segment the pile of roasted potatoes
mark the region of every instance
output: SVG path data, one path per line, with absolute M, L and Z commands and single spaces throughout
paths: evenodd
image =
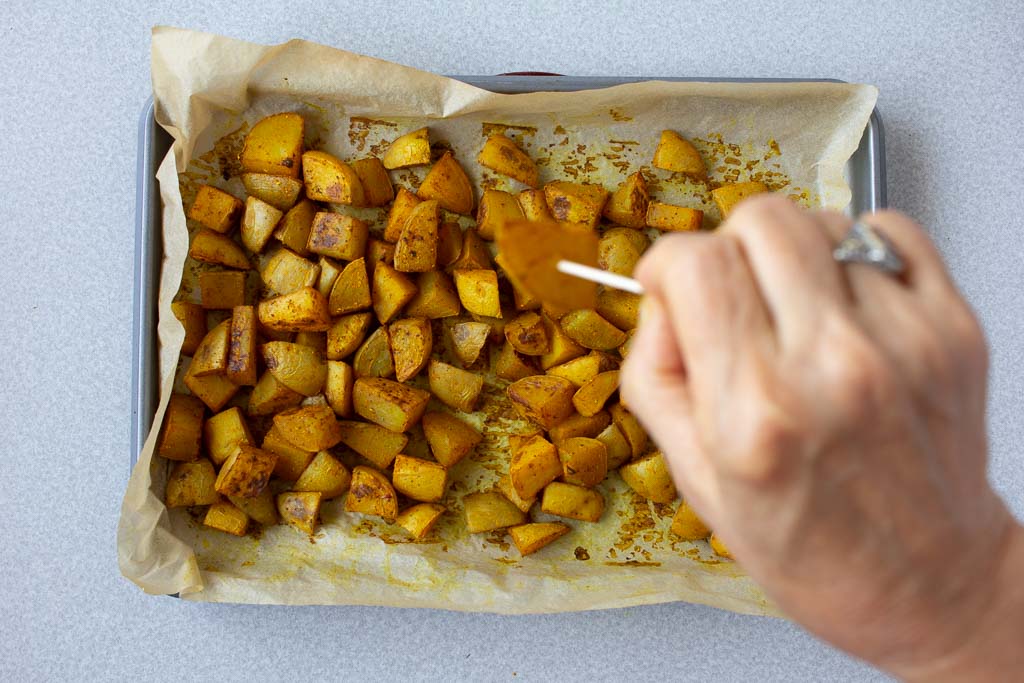
M 665 463 L 634 416 L 617 398 L 619 367 L 637 323 L 639 297 L 614 290 L 600 291 L 596 309 L 559 311 L 516 286 L 490 243 L 506 221 L 520 220 L 572 222 L 600 232 L 599 265 L 628 276 L 657 231 L 701 230 L 703 211 L 651 200 L 642 171 L 631 173 L 611 192 L 599 185 L 558 180 L 541 185 L 537 165 L 513 139 L 496 133 L 485 140 L 474 162 L 523 186 L 520 193 L 475 188 L 450 150 L 438 156 L 426 127 L 395 138 L 383 155 L 344 161 L 324 151 L 304 149 L 305 120 L 296 113 L 279 113 L 259 121 L 247 135 L 240 158 L 245 201 L 211 185 L 201 185 L 187 214 L 194 228 L 188 257 L 200 263 L 197 301 L 175 300 L 171 309 L 184 328 L 185 392 L 171 395 L 155 452 L 174 462 L 165 486 L 167 507 L 196 507 L 206 526 L 236 535 L 283 520 L 306 535 L 316 532 L 322 501 L 344 496 L 345 511 L 379 517 L 418 540 L 425 537 L 445 511 L 450 471 L 472 455 L 483 436 L 464 416 L 478 409 L 488 373 L 507 383 L 507 400 L 535 429 L 509 437 L 507 471 L 494 488 L 460 496 L 469 533 L 506 531 L 523 556 L 533 553 L 571 531 L 565 520 L 597 524 L 607 505 L 599 485 L 613 469 L 640 497 L 666 505 L 678 498 Z M 705 162 L 693 144 L 673 131 L 663 131 L 651 165 L 659 170 L 706 178 Z M 710 532 L 685 502 L 679 502 L 670 530 L 683 540 L 705 539 Z M 758 182 L 720 186 L 710 192 L 724 217 L 742 197 L 767 190 Z M 397 185 L 391 172 L 413 166 L 430 167 L 417 188 Z M 346 207 L 386 210 L 385 228 L 375 231 Z M 430 449 L 409 455 L 409 431 L 417 426 Z M 475 227 L 463 229 L 454 217 L 475 215 Z M 727 549 L 712 535 L 712 547 L 726 557 Z M 546 513 L 541 522 L 531 520 L 534 508 Z

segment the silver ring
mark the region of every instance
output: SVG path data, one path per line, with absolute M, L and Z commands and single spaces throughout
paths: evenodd
M 860 221 L 856 221 L 833 251 L 833 258 L 840 263 L 860 263 L 874 266 L 890 274 L 899 275 L 905 271 L 905 263 L 888 238 L 870 225 Z

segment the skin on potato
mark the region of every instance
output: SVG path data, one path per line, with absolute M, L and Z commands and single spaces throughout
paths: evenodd
M 584 348 L 608 351 L 614 351 L 626 341 L 626 334 L 603 318 L 594 309 L 583 309 L 568 313 L 561 319 L 560 324 L 566 335 L 575 342 Z
M 249 444 L 239 444 L 221 467 L 215 482 L 215 488 L 221 495 L 251 498 L 257 496 L 266 487 L 278 459 L 277 454 L 256 447 Z
M 369 232 L 368 226 L 365 222 L 355 217 L 333 212 L 320 211 L 315 214 L 307 240 L 307 250 L 313 253 L 348 261 L 364 257 Z
M 534 553 L 570 532 L 570 527 L 562 523 L 554 522 L 530 523 L 509 528 L 509 534 L 521 555 L 526 556 Z
M 638 261 L 649 244 L 649 240 L 642 232 L 627 228 L 614 228 L 604 233 L 598 243 L 598 264 L 601 268 L 610 272 L 631 277 Z
M 378 263 L 384 263 L 393 266 L 394 264 L 395 245 L 389 242 L 371 237 L 368 242 L 366 256 L 366 264 L 367 270 L 371 279 Z
M 421 420 L 423 431 L 431 452 L 435 459 L 446 468 L 452 467 L 472 452 L 482 439 L 481 435 L 475 428 L 451 414 L 433 411 L 424 414 Z
M 436 398 L 451 408 L 465 412 L 473 412 L 483 387 L 483 378 L 476 374 L 436 360 L 431 360 L 428 366 L 428 377 L 430 390 Z
M 419 275 L 417 279 L 417 292 L 407 305 L 405 311 L 410 317 L 417 317 L 435 319 L 456 316 L 461 313 L 461 304 L 453 281 L 448 275 L 440 271 L 432 270 Z
M 326 342 L 326 355 L 329 360 L 340 360 L 346 358 L 356 351 L 365 339 L 372 319 L 372 314 L 366 312 L 344 315 L 337 319 L 327 331 Z
M 459 298 L 463 306 L 471 313 L 482 316 L 498 318 L 502 317 L 499 295 L 497 273 L 493 270 L 475 269 L 477 270 L 454 270 L 454 279 Z
M 321 256 L 317 264 L 320 268 L 320 272 L 316 287 L 320 293 L 329 299 L 331 293 L 335 282 L 342 271 L 342 266 L 338 264 L 334 261 L 325 257 Z
M 386 169 L 380 159 L 373 157 L 367 157 L 351 162 L 351 166 L 359 178 L 364 190 L 364 205 L 370 207 L 381 207 L 394 199 L 395 195 L 391 181 Z
M 235 496 L 229 496 L 228 500 L 236 507 L 242 511 L 251 519 L 265 526 L 270 526 L 278 523 L 279 519 L 274 495 L 268 486 L 258 496 L 251 498 L 246 498 Z
M 651 202 L 646 215 L 647 226 L 664 231 L 687 232 L 698 231 L 702 228 L 703 216 L 702 210 L 673 205 L 659 202 Z
M 429 164 L 431 158 L 430 143 L 428 133 L 428 129 L 424 127 L 405 134 L 394 140 L 387 149 L 382 159 L 383 166 L 389 170 L 397 169 L 412 166 Z
M 359 177 L 351 166 L 330 154 L 322 151 L 309 151 L 302 154 L 302 166 L 306 195 L 310 200 L 357 206 L 365 206 L 365 194 Z
M 328 301 L 318 290 L 312 287 L 303 287 L 292 292 L 260 301 L 258 305 L 258 315 L 260 324 L 267 330 L 303 332 L 326 331 L 331 327 L 331 318 Z
M 361 377 L 355 381 L 353 392 L 353 404 L 355 412 L 366 419 L 394 432 L 406 432 L 419 421 L 431 396 L 428 392 L 387 379 L 376 377 Z
M 465 514 L 467 531 L 471 533 L 480 533 L 522 524 L 526 521 L 526 516 L 518 507 L 498 492 L 494 491 L 474 493 L 464 496 L 462 500 Z
M 551 375 L 538 375 L 518 380 L 507 387 L 507 394 L 512 404 L 523 417 L 539 425 L 548 431 L 574 413 L 572 398 L 576 387 L 566 379 Z
M 246 201 L 240 229 L 240 234 L 243 245 L 251 252 L 258 253 L 262 251 L 272 236 L 277 225 L 284 214 L 281 210 L 264 201 L 253 196 L 248 196 Z
M 467 215 L 471 214 L 474 206 L 473 188 L 466 173 L 450 152 L 446 152 L 432 167 L 421 183 L 416 195 L 422 200 L 437 200 L 442 207 L 452 212 Z
M 274 416 L 274 425 L 282 436 L 293 444 L 304 450 L 315 452 L 331 448 L 341 441 L 341 430 L 333 410 L 328 405 L 307 405 L 281 412 Z
M 540 356 L 550 351 L 550 342 L 548 338 L 547 329 L 540 315 L 534 312 L 526 312 L 517 316 L 505 326 L 504 335 L 508 342 L 516 351 L 525 355 Z
M 396 269 L 385 263 L 379 263 L 373 272 L 372 297 L 372 306 L 380 323 L 385 324 L 398 315 L 405 306 L 413 299 L 417 290 L 416 286 L 407 276 Z
M 388 333 L 395 371 L 396 381 L 405 382 L 416 376 L 426 367 L 432 351 L 433 335 L 430 323 L 426 318 L 405 318 L 392 322 L 388 328 Z
M 426 272 L 434 269 L 437 264 L 437 250 L 440 219 L 440 206 L 436 200 L 422 201 L 410 211 L 395 246 L 394 265 L 395 269 L 401 272 Z
M 678 496 L 666 464 L 660 452 L 655 452 L 619 467 L 619 473 L 623 480 L 635 491 L 643 497 L 658 503 L 670 503 Z
M 605 502 L 603 495 L 596 490 L 567 483 L 554 481 L 544 489 L 541 501 L 541 508 L 543 512 L 561 517 L 591 522 L 599 521 L 604 512 Z
M 205 228 L 198 231 L 193 238 L 188 255 L 195 260 L 247 271 L 252 267 L 242 247 L 232 239 L 220 233 Z
M 445 506 L 432 503 L 418 503 L 402 511 L 396 518 L 395 523 L 403 528 L 415 540 L 421 540 L 427 535 L 445 511 Z
M 168 476 L 165 494 L 165 502 L 168 508 L 204 505 L 209 505 L 217 502 L 220 498 L 214 487 L 217 474 L 212 463 L 204 458 L 190 462 L 180 462 L 175 465 Z
M 459 224 L 453 221 L 441 221 L 438 231 L 437 262 L 438 268 L 446 268 L 457 261 L 462 252 L 463 244 L 463 231 Z
M 507 340 L 500 348 L 494 361 L 494 370 L 497 377 L 513 382 L 531 376 L 541 373 L 527 358 L 522 357 Z
M 247 410 L 248 414 L 254 416 L 270 415 L 281 410 L 296 406 L 301 403 L 304 395 L 289 388 L 277 380 L 271 372 L 264 372 L 250 394 Z
M 464 367 L 472 366 L 479 357 L 487 342 L 491 332 L 491 325 L 480 322 L 460 321 L 450 325 L 446 323 L 445 327 L 446 339 L 453 354 L 457 357 Z
M 548 374 L 563 377 L 571 382 L 577 387 L 581 387 L 600 373 L 601 363 L 600 357 L 592 354 L 587 354 L 546 370 Z
M 242 171 L 249 173 L 258 173 L 295 178 L 299 176 L 299 165 L 302 154 L 305 128 L 303 116 L 293 113 L 280 113 L 266 117 L 255 124 L 246 137 L 241 157 Z
M 227 363 L 225 372 L 227 379 L 238 386 L 249 386 L 257 384 L 257 364 L 256 341 L 257 336 L 256 313 L 252 306 L 237 306 L 233 310 L 229 328 Z
M 279 457 L 274 467 L 273 476 L 286 481 L 296 481 L 315 455 L 314 452 L 300 447 L 287 440 L 276 425 L 272 425 L 270 430 L 266 433 L 261 447 L 265 450 L 275 454 Z
M 324 395 L 328 404 L 335 413 L 342 417 L 351 417 L 353 413 L 352 396 L 354 381 L 354 373 L 352 367 L 343 361 L 335 360 L 327 360 L 327 375 L 324 388 Z
M 512 487 L 521 500 L 533 500 L 542 489 L 563 474 L 563 466 L 555 446 L 538 434 L 522 437 L 510 438 L 511 458 L 509 472 Z
M 592 416 L 583 416 L 575 412 L 549 431 L 549 437 L 556 444 L 566 439 L 577 437 L 594 438 L 604 430 L 611 422 L 611 417 L 607 412 L 602 411 Z
M 298 530 L 310 535 L 315 532 L 322 498 L 321 492 L 301 491 L 290 491 L 278 495 L 276 500 L 278 511 L 282 520 Z
M 649 196 L 645 180 L 641 172 L 635 172 L 626 178 L 610 196 L 603 210 L 604 217 L 610 222 L 631 228 L 644 228 L 649 200 Z
M 462 247 L 458 259 L 448 267 L 448 272 L 453 273 L 460 270 L 492 270 L 493 266 L 490 253 L 485 243 L 475 229 L 468 229 L 463 232 Z
M 202 376 L 196 376 L 192 371 L 191 363 L 183 379 L 185 385 L 194 396 L 198 398 L 213 412 L 219 412 L 238 391 L 239 387 L 227 379 L 225 375 L 221 374 Z
M 341 442 L 382 470 L 388 468 L 392 463 L 397 455 L 404 450 L 408 442 L 408 437 L 404 434 L 393 432 L 375 424 L 351 421 L 340 421 L 342 435 Z
M 171 304 L 172 313 L 182 325 L 185 334 L 180 353 L 186 356 L 192 356 L 207 333 L 206 313 L 202 306 L 191 302 L 177 301 Z
M 393 486 L 384 474 L 372 468 L 361 466 L 353 468 L 351 485 L 345 501 L 345 511 L 378 516 L 389 522 L 395 521 L 397 514 L 397 495 Z
M 547 370 L 584 355 L 587 353 L 587 349 L 577 343 L 568 336 L 559 323 L 544 314 L 543 319 L 550 345 L 549 351 L 540 357 L 540 365 L 543 370 Z
M 539 183 L 539 172 L 535 163 L 514 141 L 502 134 L 495 134 L 488 137 L 477 158 L 479 164 L 496 172 L 514 179 L 535 189 Z
M 637 327 L 639 310 L 640 296 L 632 293 L 611 289 L 603 289 L 598 295 L 597 313 L 621 330 L 631 330 Z
M 329 297 L 329 311 L 332 316 L 343 315 L 369 308 L 373 303 L 370 286 L 364 258 L 359 258 L 347 264 L 336 278 Z
M 573 437 L 560 441 L 557 445 L 558 455 L 563 467 L 562 477 L 565 482 L 582 486 L 593 487 L 601 483 L 607 474 L 607 449 L 602 442 L 592 438 L 580 437 Z
M 710 530 L 698 516 L 686 501 L 681 501 L 673 517 L 670 528 L 671 533 L 684 540 L 691 541 L 703 540 L 709 536 Z
M 294 178 L 283 176 L 259 173 L 243 173 L 241 177 L 247 195 L 252 198 L 260 200 L 282 212 L 286 212 L 294 206 L 303 188 L 302 182 Z
M 554 181 L 544 186 L 545 198 L 550 211 L 554 218 L 560 221 L 580 224 L 592 229 L 596 228 L 608 197 L 608 192 L 601 185 L 561 181 Z
M 753 181 L 729 184 L 712 190 L 712 197 L 719 210 L 723 220 L 727 218 L 737 204 L 747 197 L 768 192 L 767 186 L 760 182 Z
M 317 205 L 308 198 L 304 198 L 287 211 L 280 221 L 274 233 L 274 237 L 287 247 L 296 253 L 304 256 L 308 253 L 307 248 L 309 234 L 315 216 L 318 210 Z
M 221 500 L 210 505 L 203 520 L 205 526 L 238 536 L 244 536 L 248 526 L 248 517 L 244 512 L 227 501 Z
M 394 375 L 395 369 L 389 338 L 389 329 L 386 325 L 376 329 L 357 350 L 353 359 L 353 369 L 356 377 L 390 377 Z
M 631 446 L 633 458 L 638 458 L 646 449 L 648 442 L 648 435 L 634 416 L 620 403 L 612 406 L 608 409 L 612 420 L 622 433 Z
M 289 388 L 305 396 L 312 396 L 321 392 L 326 376 L 326 365 L 322 352 L 307 346 L 286 342 L 271 341 L 261 346 L 261 352 L 264 363 L 277 380 Z
M 280 249 L 267 258 L 261 272 L 261 278 L 265 285 L 266 295 L 271 296 L 288 294 L 303 288 L 311 287 L 317 283 L 320 271 L 319 266 L 287 249 Z
M 444 495 L 447 484 L 447 471 L 444 466 L 438 463 L 400 454 L 394 460 L 392 483 L 396 491 L 414 500 L 431 503 L 439 501 Z
M 616 469 L 632 459 L 632 449 L 629 443 L 615 424 L 609 424 L 605 429 L 598 434 L 595 438 L 605 444 L 607 451 L 608 470 Z
M 195 397 L 184 394 L 172 393 L 165 412 L 163 426 L 157 442 L 157 453 L 166 459 L 182 461 L 192 461 L 199 458 L 203 434 L 203 419 L 205 412 L 205 407 L 202 401 Z
M 703 178 L 707 176 L 706 166 L 698 151 L 690 142 L 672 130 L 663 130 L 651 164 L 656 168 Z
M 208 457 L 218 466 L 225 462 L 235 450 L 240 443 L 251 444 L 255 443 L 248 425 L 240 408 L 236 406 L 221 412 L 208 419 L 204 425 L 204 441 Z
M 322 500 L 328 500 L 339 496 L 349 489 L 351 481 L 351 474 L 346 466 L 324 449 L 315 455 L 313 459 L 295 482 L 292 490 L 300 492 L 317 492 L 321 494 Z
M 525 499 L 521 497 L 512 485 L 510 475 L 506 474 L 500 478 L 496 484 L 496 489 L 524 513 L 528 513 L 532 506 L 536 501 L 536 497 Z
M 400 237 L 408 218 L 421 201 L 416 195 L 404 188 L 400 187 L 389 210 L 387 222 L 384 231 L 384 239 L 389 242 L 396 243 Z
M 617 390 L 619 386 L 619 371 L 613 370 L 599 374 L 581 386 L 573 396 L 573 404 L 579 414 L 590 417 L 603 410 L 605 403 Z
M 209 185 L 200 185 L 193 203 L 189 210 L 188 217 L 215 232 L 224 234 L 230 232 L 238 222 L 244 208 L 242 202 L 228 193 Z
M 481 238 L 488 240 L 493 240 L 499 226 L 509 220 L 524 220 L 523 212 L 515 196 L 503 191 L 485 188 L 477 212 L 477 231 Z
M 517 194 L 516 198 L 519 203 L 525 219 L 529 221 L 537 222 L 554 220 L 554 216 L 552 215 L 547 203 L 544 189 L 533 189 L 523 191 Z

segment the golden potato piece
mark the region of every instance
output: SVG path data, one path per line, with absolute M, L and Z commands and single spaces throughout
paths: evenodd
M 575 412 L 549 431 L 549 436 L 552 441 L 557 444 L 566 439 L 577 437 L 595 438 L 599 434 L 611 423 L 611 418 L 607 412 L 602 411 L 592 416 L 582 416 Z
M 536 501 L 536 497 L 525 499 L 519 496 L 512 484 L 510 475 L 506 474 L 500 478 L 496 484 L 496 489 L 524 513 L 528 513 L 532 506 Z
M 676 489 L 673 483 L 667 466 L 660 452 L 655 452 L 621 466 L 618 471 L 624 481 L 635 491 L 643 497 L 658 503 L 671 503 L 677 496 Z
M 168 476 L 165 493 L 165 502 L 168 508 L 204 505 L 209 505 L 217 502 L 220 498 L 214 487 L 217 474 L 212 463 L 205 458 L 189 462 L 180 462 L 175 465 Z
M 304 450 L 315 452 L 331 448 L 341 442 L 341 430 L 334 412 L 329 406 L 321 404 L 312 404 L 284 411 L 274 416 L 274 425 L 282 436 L 293 444 Z
M 605 204 L 608 198 L 608 192 L 601 185 L 561 181 L 555 181 L 544 186 L 545 198 L 551 213 L 556 220 L 572 223 L 578 223 L 590 228 L 595 228 L 599 221 Z
M 524 190 L 517 194 L 516 198 L 519 203 L 525 219 L 529 221 L 537 222 L 554 220 L 546 200 L 545 191 L 542 189 Z
M 456 316 L 461 312 L 461 304 L 453 280 L 446 274 L 437 270 L 421 273 L 417 279 L 417 293 L 407 305 L 405 311 L 408 316 L 435 319 Z
M 321 492 L 301 491 L 292 491 L 279 494 L 276 499 L 278 512 L 281 518 L 291 526 L 307 534 L 312 535 L 316 529 L 322 497 Z
M 225 373 L 227 379 L 238 386 L 253 385 L 257 384 L 257 365 L 256 342 L 257 335 L 256 320 L 256 314 L 252 306 L 237 306 L 233 310 L 229 325 L 227 363 Z
M 327 450 L 321 450 L 313 459 L 295 482 L 293 490 L 299 492 L 317 492 L 321 494 L 322 500 L 328 500 L 339 496 L 350 488 L 351 474 L 346 466 L 335 458 Z
M 584 521 L 595 522 L 599 521 L 604 512 L 605 502 L 603 495 L 598 491 L 572 484 L 554 481 L 544 489 L 541 501 L 541 508 L 543 512 L 562 517 Z
M 209 375 L 221 375 L 226 374 L 230 332 L 230 320 L 225 320 L 207 333 L 194 353 L 189 368 L 190 374 L 196 377 L 203 377 Z
M 713 551 L 720 556 L 730 560 L 735 559 L 719 535 L 712 532 L 709 538 L 709 543 Z
M 578 412 L 584 416 L 592 416 L 603 410 L 605 403 L 617 390 L 619 385 L 619 371 L 615 370 L 598 374 L 579 388 L 573 396 L 573 404 Z
M 394 140 L 387 149 L 382 159 L 383 165 L 386 169 L 390 170 L 412 166 L 430 164 L 431 155 L 430 144 L 428 134 L 428 129 L 424 127 L 405 134 Z
M 364 191 L 365 206 L 372 207 L 378 207 L 383 206 L 394 199 L 395 193 L 389 176 L 381 160 L 375 157 L 366 157 L 352 162 L 351 166 L 359 178 Z
M 444 466 L 438 463 L 400 454 L 394 459 L 393 477 L 392 482 L 396 491 L 414 500 L 425 502 L 436 502 L 443 498 L 447 484 L 447 472 Z
M 265 488 L 274 469 L 278 458 L 277 454 L 256 447 L 249 444 L 240 443 L 222 466 L 215 482 L 215 490 L 225 496 L 236 496 L 250 498 L 257 496 Z
M 356 377 L 390 377 L 394 375 L 395 369 L 389 338 L 389 330 L 386 325 L 375 330 L 358 349 L 353 359 L 353 369 Z
M 473 412 L 480 394 L 483 388 L 483 378 L 476 374 L 447 364 L 436 360 L 431 360 L 428 369 L 428 376 L 430 389 L 434 396 L 451 408 L 465 412 Z
M 261 273 L 261 277 L 266 287 L 266 296 L 289 294 L 300 289 L 311 287 L 316 284 L 320 271 L 319 266 L 287 249 L 280 249 L 265 260 Z
M 261 252 L 273 234 L 284 213 L 270 204 L 250 195 L 246 201 L 240 229 L 242 244 L 252 252 L 257 253 Z
M 688 231 L 698 231 L 702 228 L 703 216 L 703 210 L 690 208 L 658 202 L 651 202 L 646 215 L 646 223 L 650 227 L 665 231 L 683 232 Z
M 406 382 L 421 372 L 426 366 L 430 358 L 432 347 L 433 335 L 430 323 L 426 318 L 407 318 L 394 321 L 388 328 L 388 334 L 394 366 L 396 380 L 400 382 Z
M 265 526 L 275 525 L 279 521 L 274 492 L 268 487 L 257 496 L 253 498 L 246 498 L 235 496 L 229 496 L 228 500 L 236 507 L 242 511 L 251 519 Z
M 280 220 L 273 236 L 290 249 L 301 255 L 307 255 L 308 238 L 312 223 L 318 210 L 317 205 L 308 198 L 304 198 L 287 211 Z
M 577 387 L 581 387 L 600 374 L 601 362 L 601 357 L 591 353 L 571 360 L 548 369 L 547 374 L 563 377 L 571 382 Z
M 501 347 L 494 361 L 494 371 L 497 377 L 514 382 L 523 378 L 540 374 L 539 370 L 533 365 L 532 361 L 519 355 L 512 345 L 507 340 Z
M 635 172 L 629 176 L 610 196 L 603 210 L 603 216 L 613 223 L 631 228 L 644 228 L 649 200 L 649 195 L 644 177 L 641 172 Z
M 476 230 L 468 229 L 463 232 L 462 247 L 458 259 L 448 267 L 448 272 L 455 272 L 459 270 L 493 270 L 490 253 L 486 244 Z
M 570 532 L 570 527 L 562 523 L 553 522 L 545 523 L 530 523 L 508 528 L 509 534 L 521 555 L 526 556 L 534 553 Z
M 449 151 L 445 154 L 434 164 L 420 185 L 416 195 L 422 200 L 437 200 L 442 207 L 452 212 L 467 215 L 471 214 L 474 206 L 473 188 L 465 172 Z
M 561 326 L 567 336 L 584 348 L 602 350 L 615 350 L 626 341 L 626 334 L 603 318 L 594 309 L 583 309 L 566 314 L 560 321 Z
M 385 263 L 379 263 L 373 272 L 372 301 L 373 308 L 379 321 L 383 324 L 393 319 L 415 296 L 417 289 L 415 284 L 404 274 Z
M 304 123 L 302 116 L 294 113 L 279 113 L 264 118 L 255 124 L 246 137 L 241 157 L 242 170 L 246 172 L 271 174 L 280 176 L 299 177 L 299 164 L 303 149 Z
M 670 530 L 673 534 L 684 540 L 691 541 L 703 540 L 709 536 L 710 532 L 708 528 L 686 501 L 681 501 L 674 515 L 671 523 Z
M 489 189 L 485 189 L 479 205 L 476 218 L 477 222 L 477 231 L 480 237 L 486 240 L 493 240 L 500 225 L 507 221 L 516 220 L 524 220 L 523 211 L 515 197 L 504 191 Z
M 595 438 L 605 444 L 607 451 L 607 466 L 609 470 L 616 469 L 632 459 L 632 451 L 631 446 L 617 426 L 613 424 L 608 424 Z
M 621 330 L 631 330 L 637 326 L 640 301 L 639 295 L 612 289 L 605 289 L 598 294 L 597 313 Z
M 310 347 L 287 342 L 271 341 L 261 347 L 262 358 L 268 370 L 276 379 L 287 387 L 305 396 L 312 396 L 321 392 L 326 376 L 326 365 L 322 353 Z
M 254 445 L 254 440 L 240 408 L 232 407 L 215 415 L 206 421 L 204 425 L 204 440 L 207 454 L 214 463 L 219 466 L 229 458 L 240 443 Z
M 329 360 L 340 360 L 346 358 L 357 350 L 364 340 L 373 317 L 369 312 L 344 315 L 337 319 L 327 331 L 326 342 L 326 355 Z
M 707 176 L 706 167 L 700 154 L 690 142 L 672 130 L 663 130 L 652 161 L 653 166 L 660 169 L 687 174 L 702 178 Z
M 368 420 L 394 432 L 406 432 L 419 421 L 431 396 L 428 392 L 387 379 L 376 377 L 361 377 L 355 381 L 353 392 L 353 403 L 356 413 Z
M 400 187 L 395 197 L 389 213 L 383 236 L 386 241 L 394 243 L 398 241 L 408 219 L 412 212 L 422 201 L 414 194 L 403 187 Z
M 243 203 L 228 193 L 209 185 L 200 185 L 197 192 L 196 197 L 188 213 L 188 217 L 209 229 L 222 234 L 230 232 L 238 222 L 243 210 Z
M 558 455 L 563 468 L 562 478 L 565 482 L 582 486 L 593 487 L 601 483 L 607 474 L 607 449 L 603 442 L 592 438 L 580 437 L 573 437 L 560 441 L 557 445 Z
M 442 221 L 439 227 L 438 233 L 437 264 L 439 268 L 445 268 L 451 265 L 457 261 L 462 252 L 463 234 L 462 228 L 457 222 L 449 221 Z
M 505 326 L 504 335 L 509 344 L 518 352 L 525 355 L 540 356 L 550 351 L 550 343 L 547 332 L 547 327 L 539 314 L 532 312 L 526 312 L 517 316 Z
M 620 402 L 610 407 L 609 411 L 613 422 L 617 426 L 631 446 L 633 458 L 637 458 L 645 452 L 648 442 L 648 436 L 638 421 Z
M 296 481 L 315 455 L 313 451 L 301 448 L 285 438 L 277 426 L 273 424 L 264 437 L 262 448 L 277 455 L 278 459 L 274 467 L 273 476 L 288 481 Z
M 378 516 L 389 522 L 395 521 L 397 514 L 397 495 L 393 486 L 384 474 L 371 468 L 357 465 L 352 472 L 352 479 L 350 489 L 345 501 L 345 511 Z
M 396 457 L 406 446 L 409 438 L 403 434 L 394 432 L 374 424 L 351 421 L 340 421 L 342 434 L 341 439 L 344 444 L 382 470 L 388 468 Z
M 513 503 L 499 493 L 494 491 L 469 494 L 463 497 L 463 503 L 466 519 L 467 530 L 471 533 L 480 533 L 522 524 L 526 521 L 526 515 Z
M 421 540 L 428 534 L 445 511 L 445 507 L 441 505 L 432 503 L 418 503 L 407 508 L 398 515 L 395 522 L 411 535 L 414 540 Z
M 469 454 L 482 440 L 481 434 L 474 428 L 462 420 L 448 413 L 436 412 L 428 412 L 423 415 L 421 422 L 424 434 L 434 458 L 446 468 L 451 468 Z
M 316 214 L 312 223 L 307 242 L 307 250 L 313 253 L 349 261 L 364 257 L 369 232 L 367 223 L 357 218 L 338 213 L 321 211 Z
M 247 194 L 252 198 L 260 200 L 282 212 L 287 211 L 294 206 L 303 188 L 302 182 L 294 178 L 260 173 L 243 173 L 241 177 Z
M 172 313 L 182 325 L 185 333 L 180 352 L 183 356 L 192 356 L 207 333 L 206 313 L 201 305 L 184 301 L 171 302 L 171 309 Z
M 324 388 L 324 396 L 332 410 L 341 417 L 351 417 L 353 412 L 352 397 L 354 382 L 354 373 L 352 367 L 343 361 L 335 360 L 327 360 L 327 375 Z
M 347 264 L 336 279 L 329 298 L 329 311 L 332 316 L 342 315 L 368 308 L 373 304 L 370 285 L 365 264 L 365 259 L 359 258 Z
M 514 407 L 525 418 L 539 425 L 545 430 L 549 430 L 574 413 L 572 398 L 576 387 L 566 379 L 551 375 L 539 375 L 518 380 L 507 387 L 507 394 Z
M 239 387 L 226 378 L 225 374 L 218 374 L 203 376 L 197 376 L 192 372 L 191 364 L 182 381 L 192 394 L 198 398 L 213 412 L 219 412 L 238 391 Z
M 614 228 L 603 233 L 598 245 L 598 264 L 603 270 L 631 277 L 638 261 L 649 244 L 648 240 L 642 232 L 628 228 Z
M 512 488 L 521 500 L 532 500 L 546 486 L 563 474 L 563 468 L 556 447 L 539 434 L 534 434 L 515 438 L 510 437 L 509 443 L 511 452 L 509 475 Z
M 238 536 L 244 536 L 248 526 L 248 516 L 244 512 L 227 501 L 218 501 L 209 506 L 202 524 L 209 527 Z
M 284 409 L 299 405 L 303 398 L 302 394 L 291 389 L 281 383 L 269 372 L 264 372 L 250 394 L 247 410 L 248 414 L 254 416 L 269 415 Z
M 395 269 L 402 272 L 425 272 L 435 269 L 437 262 L 437 251 L 440 216 L 440 206 L 436 200 L 422 201 L 410 211 L 395 246 L 394 265 Z
M 318 261 L 320 272 L 316 287 L 320 293 L 329 299 L 335 282 L 342 272 L 342 266 L 325 257 L 321 256 Z
M 488 137 L 477 158 L 478 163 L 503 175 L 508 176 L 524 184 L 534 188 L 539 185 L 539 172 L 535 163 L 514 141 L 502 134 L 496 134 Z
M 388 242 L 371 237 L 368 242 L 366 260 L 366 267 L 371 278 L 378 264 L 383 262 L 393 267 L 394 263 L 395 245 Z
M 491 327 L 488 323 L 460 321 L 450 325 L 446 325 L 446 337 L 452 352 L 466 368 L 476 362 L 485 346 L 491 333 Z
M 501 312 L 497 274 L 494 270 L 478 270 L 454 270 L 454 279 L 459 298 L 463 306 L 471 313 L 482 316 L 502 318 Z
M 194 461 L 199 457 L 203 434 L 204 403 L 199 397 L 176 393 L 171 395 L 164 417 L 164 422 L 157 443 L 157 453 L 167 459 L 181 461 Z
M 306 196 L 311 200 L 358 206 L 365 206 L 365 193 L 359 177 L 351 166 L 330 154 L 322 151 L 309 151 L 302 154 L 302 162 Z
M 318 290 L 311 287 L 303 287 L 292 292 L 263 300 L 258 305 L 258 315 L 260 324 L 268 330 L 300 332 L 301 331 L 327 331 L 331 326 L 331 318 L 328 301 Z
M 540 357 L 540 366 L 544 371 L 566 363 L 571 360 L 587 354 L 587 349 L 577 343 L 567 335 L 558 322 L 545 315 L 543 319 L 550 345 L 549 351 Z
M 231 238 L 217 232 L 205 228 L 198 231 L 192 241 L 188 255 L 195 260 L 207 263 L 222 265 L 226 267 L 244 270 L 250 269 L 251 265 L 243 249 Z
M 727 218 L 737 204 L 748 197 L 758 194 L 769 192 L 767 186 L 760 182 L 754 181 L 729 184 L 714 189 L 711 193 L 723 219 Z
M 204 271 L 199 274 L 199 284 L 201 295 L 201 304 L 204 309 L 229 309 L 245 304 L 245 273 L 238 271 Z

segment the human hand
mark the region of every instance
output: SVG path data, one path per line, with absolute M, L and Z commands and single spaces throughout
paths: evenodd
M 1006 675 L 1010 661 L 1020 664 L 1024 597 L 1009 567 L 1024 568 L 1024 535 L 986 481 L 985 405 L 987 354 L 981 330 L 921 228 L 900 213 L 880 212 L 866 219 L 889 237 L 908 265 L 900 279 L 867 265 L 838 265 L 830 254 L 851 221 L 833 212 L 803 212 L 784 198 L 768 196 L 745 201 L 717 232 L 669 236 L 659 241 L 642 260 L 635 274 L 646 290 L 641 321 L 622 373 L 622 396 L 661 447 L 681 493 L 786 613 L 829 642 L 903 677 L 935 680 L 964 673 Z M 1007 619 L 1019 624 L 1007 639 Z

